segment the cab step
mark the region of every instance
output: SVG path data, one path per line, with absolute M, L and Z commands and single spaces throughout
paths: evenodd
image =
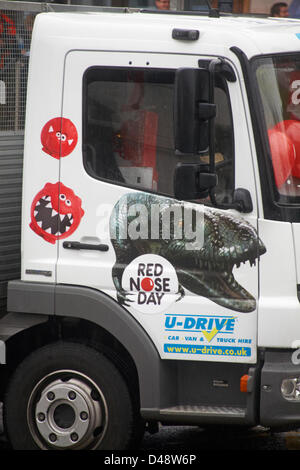
M 245 417 L 246 411 L 244 408 L 233 407 L 219 406 L 196 406 L 182 405 L 180 406 L 176 406 L 168 408 L 161 409 L 160 412 L 162 414 L 168 414 L 172 415 L 172 414 L 188 416 L 212 416 L 210 417 L 219 416 L 229 416 L 243 418 Z
M 246 419 L 246 408 L 230 406 L 218 406 L 196 405 L 180 405 L 156 410 L 142 410 L 142 413 L 145 418 L 149 418 L 156 419 L 162 422 L 182 423 L 191 424 L 213 423 L 236 424 L 244 424 Z

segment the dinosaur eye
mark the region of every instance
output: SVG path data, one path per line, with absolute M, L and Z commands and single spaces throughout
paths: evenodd
M 61 201 L 65 201 L 66 200 L 66 196 L 64 194 L 60 194 L 59 198 L 60 198 Z
M 59 131 L 58 133 L 57 131 L 56 136 L 59 140 L 61 136 L 60 132 Z
M 71 201 L 70 200 L 66 200 L 65 203 L 67 206 L 71 206 Z
M 61 136 L 61 141 L 64 141 L 62 142 L 66 141 L 66 137 L 63 133 Z

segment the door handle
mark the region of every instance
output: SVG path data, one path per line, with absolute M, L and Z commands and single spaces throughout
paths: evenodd
M 82 243 L 75 241 L 64 241 L 63 244 L 63 248 L 67 249 L 80 250 L 89 250 L 100 251 L 105 252 L 109 250 L 109 246 L 105 244 L 92 244 Z

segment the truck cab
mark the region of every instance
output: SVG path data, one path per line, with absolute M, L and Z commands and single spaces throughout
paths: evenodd
M 14 449 L 117 449 L 136 448 L 145 428 L 154 429 L 156 423 L 169 424 L 264 426 L 279 430 L 299 427 L 300 347 L 299 259 L 300 209 L 300 60 L 299 56 L 300 24 L 297 20 L 270 19 L 129 10 L 98 13 L 41 13 L 35 20 L 29 61 L 23 172 L 21 251 L 21 278 L 8 281 L 7 311 L 0 321 L 1 385 L 5 410 L 5 428 Z

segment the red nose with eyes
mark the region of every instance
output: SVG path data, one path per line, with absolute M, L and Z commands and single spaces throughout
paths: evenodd
M 45 124 L 42 130 L 41 135 L 42 150 L 46 153 L 57 159 L 64 157 L 68 155 L 73 151 L 77 144 L 78 139 L 78 135 L 77 130 L 75 126 L 70 119 L 57 117 L 52 119 Z

